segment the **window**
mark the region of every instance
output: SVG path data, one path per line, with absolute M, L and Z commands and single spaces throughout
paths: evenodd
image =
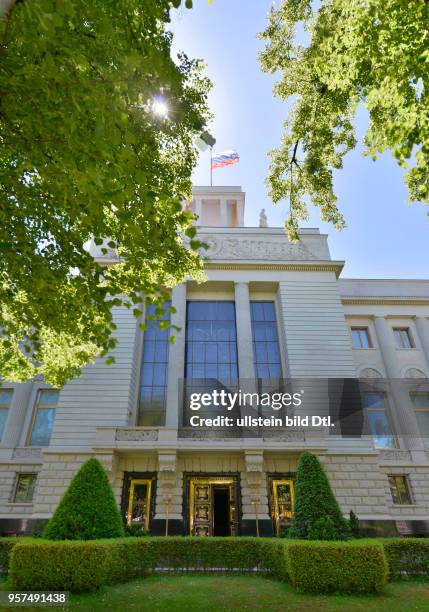
M 367 349 L 372 347 L 370 340 L 368 328 L 364 327 L 360 328 L 356 327 L 351 328 L 353 347 L 355 349 Z
M 225 389 L 232 392 L 237 390 L 238 372 L 235 303 L 230 301 L 187 301 L 187 312 L 185 358 L 185 407 L 190 406 L 189 400 L 191 393 L 205 393 Z M 203 407 L 198 414 L 212 416 L 225 413 L 215 402 L 213 404 Z M 189 414 L 184 419 L 188 422 Z
M 37 474 L 18 474 L 17 479 L 13 502 L 17 503 L 31 503 L 32 501 L 37 478 Z
M 0 441 L 1 441 L 4 431 L 6 423 L 8 412 L 11 402 L 13 394 L 13 389 L 0 389 Z
M 48 446 L 49 444 L 53 428 L 55 417 L 55 410 L 58 402 L 59 392 L 58 390 L 49 389 L 39 390 L 33 414 L 33 420 L 29 438 L 29 445 L 40 446 Z
M 388 478 L 392 499 L 394 504 L 404 505 L 408 505 L 412 504 L 412 501 L 409 488 L 407 476 L 401 475 L 389 475 Z
M 251 317 L 255 368 L 257 378 L 266 379 L 281 378 L 282 374 L 280 352 L 278 338 L 275 306 L 274 302 L 263 302 L 251 301 Z
M 234 302 L 222 301 L 189 301 L 187 305 L 186 348 L 186 364 L 185 375 L 186 379 L 214 379 L 225 382 L 236 380 L 238 376 L 235 306 Z
M 140 383 L 140 397 L 139 401 L 138 426 L 164 425 L 165 421 L 166 392 L 167 388 L 167 374 L 170 331 L 168 324 L 170 320 L 170 302 L 166 302 L 163 306 L 164 313 L 158 318 L 154 319 L 160 312 L 155 305 L 147 305 L 146 322 L 147 328 L 144 334 L 143 352 Z
M 372 392 L 362 394 L 362 402 L 366 412 L 367 425 L 372 436 L 376 448 L 397 448 L 396 438 L 394 434 L 389 415 L 385 394 L 378 392 Z
M 413 346 L 410 333 L 409 328 L 393 328 L 393 331 L 397 348 L 406 349 L 413 348 Z
M 410 396 L 412 402 L 414 406 L 417 421 L 418 425 L 425 447 L 429 449 L 429 392 L 424 392 L 422 393 L 411 393 Z

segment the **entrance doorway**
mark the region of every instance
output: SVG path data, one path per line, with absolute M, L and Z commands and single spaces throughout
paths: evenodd
M 293 479 L 280 480 L 274 479 L 271 482 L 272 507 L 271 508 L 275 531 L 276 535 L 280 535 L 284 530 L 290 526 L 292 520 L 294 509 L 294 483 Z
M 191 535 L 200 536 L 216 536 L 225 537 L 237 534 L 236 513 L 236 489 L 237 483 L 235 477 L 216 477 L 214 478 L 190 478 L 189 483 L 189 525 Z
M 213 536 L 231 536 L 230 511 L 229 488 L 224 486 L 213 486 Z

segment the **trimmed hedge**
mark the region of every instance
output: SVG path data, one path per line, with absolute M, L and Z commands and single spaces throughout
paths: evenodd
M 128 537 L 112 540 L 55 542 L 39 540 L 16 545 L 12 551 L 10 567 L 10 577 L 13 588 L 25 590 L 68 590 L 75 592 L 97 589 L 100 585 L 127 581 L 144 575 L 153 570 L 167 568 L 177 571 L 192 571 L 203 572 L 214 568 L 225 571 L 249 572 L 256 569 L 263 570 L 280 579 L 287 579 L 287 573 L 284 541 L 253 538 L 207 538 L 161 537 L 135 538 Z
M 13 548 L 18 542 L 23 540 L 21 538 L 19 539 L 16 537 L 0 537 L 0 575 L 4 575 L 8 574 L 9 570 L 9 562 L 11 553 Z
M 412 577 L 424 577 L 429 581 L 429 539 L 407 538 L 398 539 L 385 539 L 382 541 L 389 568 L 389 580 L 397 580 Z
M 290 578 L 293 586 L 304 592 L 311 593 L 343 592 L 348 593 L 366 593 L 382 591 L 387 581 L 388 569 L 382 544 L 378 542 L 322 542 L 306 541 L 296 542 L 290 541 L 287 546 L 287 563 Z
M 89 591 L 94 590 L 106 582 L 106 570 L 109 558 L 109 547 L 105 544 L 92 541 L 78 541 L 54 542 L 42 540 L 20 543 L 13 548 L 10 563 L 10 581 L 14 588 L 25 590 L 68 590 L 74 592 Z
M 235 538 L 155 537 L 137 538 L 129 537 L 109 540 L 52 542 L 40 539 L 18 538 L 0 538 L 0 561 L 3 571 L 7 571 L 9 554 L 11 582 L 14 588 L 25 590 L 68 590 L 75 592 L 97 589 L 100 585 L 124 582 L 160 569 L 169 569 L 175 572 L 235 571 L 245 573 L 256 569 L 282 580 L 290 579 L 295 588 L 308 592 L 376 592 L 382 589 L 386 581 L 388 561 L 390 581 L 410 576 L 429 577 L 429 540 L 413 539 L 362 540 L 353 542 L 325 542 L 243 537 Z

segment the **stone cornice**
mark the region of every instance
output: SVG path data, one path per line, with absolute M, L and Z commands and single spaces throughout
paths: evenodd
M 210 260 L 203 263 L 206 270 L 230 270 L 234 271 L 243 270 L 282 271 L 298 271 L 307 272 L 311 271 L 322 272 L 334 272 L 338 278 L 344 266 L 344 261 L 319 262 L 313 261 L 287 262 L 276 263 L 265 261 L 249 261 L 245 262 L 241 261 L 230 261 L 226 260 L 222 261 L 216 261 Z

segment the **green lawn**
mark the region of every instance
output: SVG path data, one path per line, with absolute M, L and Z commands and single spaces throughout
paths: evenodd
M 398 612 L 429 612 L 429 582 L 416 581 L 400 582 L 388 585 L 384 594 L 376 596 L 350 596 L 340 595 L 310 596 L 297 593 L 289 585 L 266 578 L 247 576 L 211 576 L 195 575 L 157 576 L 156 575 L 111 587 L 104 587 L 98 593 L 78 595 L 72 595 L 70 607 L 64 608 L 57 607 L 44 609 L 56 610 L 65 609 L 75 611 L 87 610 L 96 611 L 112 611 L 123 610 L 127 612 L 137 611 L 160 612 L 200 612 L 206 609 L 210 612 L 245 611 L 257 610 L 274 612 L 278 611 L 339 612 L 371 612 L 375 611 Z M 0 587 L 4 590 L 8 590 L 8 583 L 3 581 Z M 40 610 L 40 608 L 14 608 L 21 610 Z

